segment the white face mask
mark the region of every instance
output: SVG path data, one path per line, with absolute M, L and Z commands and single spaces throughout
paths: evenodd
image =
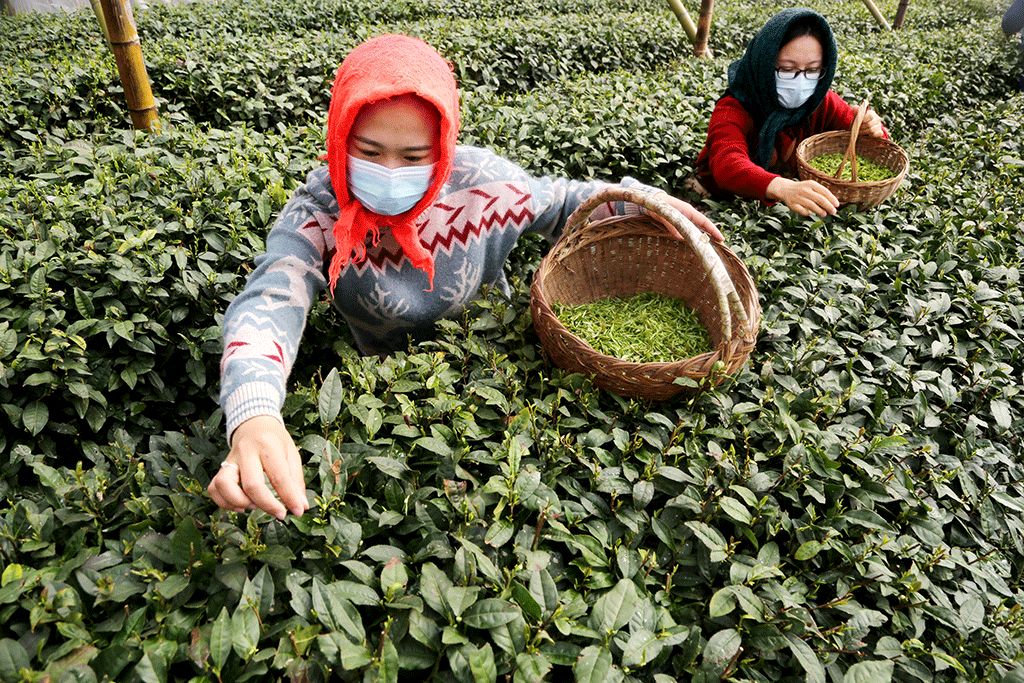
M 365 208 L 380 215 L 391 216 L 403 213 L 412 208 L 424 195 L 429 188 L 434 170 L 434 164 L 423 166 L 409 166 L 393 169 L 362 159 L 357 158 L 348 154 L 348 183 L 350 192 Z
M 817 88 L 818 80 L 809 79 L 801 72 L 795 79 L 787 80 L 782 79 L 776 74 L 775 79 L 778 101 L 782 107 L 790 109 L 798 108 L 808 101 Z

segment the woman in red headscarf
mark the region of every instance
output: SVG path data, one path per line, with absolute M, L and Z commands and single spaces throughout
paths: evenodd
M 455 146 L 459 125 L 458 93 L 450 65 L 429 45 L 413 37 L 385 34 L 355 48 L 340 65 L 332 91 L 327 130 L 327 167 L 313 171 L 280 213 L 246 286 L 225 313 L 221 397 L 231 450 L 207 489 L 218 506 L 233 510 L 260 508 L 279 518 L 308 509 L 299 453 L 283 424 L 280 411 L 309 308 L 317 295 L 327 289 L 363 353 L 384 353 L 404 347 L 410 338 L 429 333 L 437 319 L 459 312 L 486 283 L 510 292 L 503 267 L 520 234 L 531 230 L 554 240 L 574 208 L 607 183 L 531 177 L 518 166 L 484 149 Z M 671 197 L 667 200 L 716 240 L 722 237 L 712 223 L 688 204 Z M 619 202 L 603 211 L 629 214 L 639 208 Z M 627 178 L 621 184 L 644 187 Z M 278 497 L 264 484 L 267 477 Z

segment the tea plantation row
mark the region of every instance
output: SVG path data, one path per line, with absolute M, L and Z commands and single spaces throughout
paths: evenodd
M 714 61 L 687 59 L 684 39 L 662 3 L 279 2 L 230 1 L 146 10 L 138 18 L 166 129 L 152 136 L 127 131 L 113 64 L 92 29 L 91 16 L 0 18 L 0 29 L 23 47 L 0 67 L 0 553 L 0 680 L 32 680 L 498 680 L 1017 680 L 1022 676 L 1024 372 L 1021 218 L 1024 213 L 1024 99 L 1012 90 L 1018 57 L 997 32 L 998 8 L 989 1 L 913 3 L 906 32 L 883 35 L 854 0 L 821 2 L 842 41 L 839 91 L 852 102 L 868 94 L 912 159 L 912 172 L 894 200 L 869 214 L 846 210 L 824 222 L 744 201 L 704 204 L 756 277 L 765 314 L 757 349 L 736 379 L 697 398 L 650 404 L 620 399 L 548 364 L 529 325 L 527 284 L 545 246 L 526 239 L 510 263 L 514 298 L 486 297 L 463 319 L 441 323 L 437 338 L 386 358 L 360 358 L 324 301 L 315 306 L 284 414 L 304 453 L 312 510 L 288 521 L 216 511 L 203 489 L 226 451 L 216 397 L 220 315 L 240 286 L 279 208 L 322 153 L 322 124 L 332 70 L 347 47 L 376 30 L 418 30 L 455 61 L 463 84 L 464 142 L 492 147 L 535 173 L 611 178 L 629 174 L 678 193 L 693 164 L 728 62 L 780 3 L 720 3 L 713 35 Z

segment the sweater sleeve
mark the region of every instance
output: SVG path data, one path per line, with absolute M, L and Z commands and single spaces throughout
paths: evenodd
M 286 391 L 286 382 L 295 359 L 308 314 L 315 296 L 326 288 L 323 266 L 326 250 L 321 220 L 330 221 L 337 212 L 337 205 L 327 177 L 327 168 L 312 172 L 283 209 L 267 238 L 266 251 L 255 260 L 255 269 L 249 277 L 243 290 L 229 305 L 224 318 L 220 402 L 224 411 L 229 442 L 238 425 L 250 418 L 265 415 L 280 418 Z
M 1002 30 L 1008 35 L 1012 35 L 1024 30 L 1024 0 L 1015 0 L 1003 15 L 1002 22 Z
M 536 232 L 553 242 L 559 237 L 570 215 L 589 197 L 595 193 L 614 184 L 601 181 L 579 181 L 545 176 L 540 178 L 530 178 L 529 182 L 531 194 L 534 198 L 535 218 L 527 232 Z M 630 202 L 617 201 L 606 203 L 596 208 L 591 215 L 593 221 L 613 215 L 635 215 L 642 212 L 641 208 Z M 624 187 L 652 193 L 661 191 L 642 183 L 631 177 L 626 177 L 618 184 Z
M 738 195 L 767 201 L 767 186 L 778 176 L 757 165 L 752 159 L 747 137 L 753 126 L 753 120 L 740 102 L 731 96 L 726 96 L 717 103 L 709 121 L 707 140 L 709 170 L 719 189 Z

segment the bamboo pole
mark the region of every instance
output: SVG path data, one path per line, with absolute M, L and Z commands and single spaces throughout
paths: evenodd
M 697 27 L 688 11 L 680 0 L 668 0 L 668 4 L 679 21 L 692 44 L 695 44 L 697 39 Z M 707 48 L 705 57 L 712 57 L 713 55 L 711 50 Z
M 865 4 L 877 22 L 883 29 L 888 31 L 892 30 L 890 25 L 882 14 L 873 0 L 863 0 Z
M 900 0 L 894 20 L 892 25 L 893 29 L 901 29 L 904 22 L 906 13 L 910 0 Z
M 694 54 L 698 57 L 708 57 L 708 41 L 711 28 L 714 0 L 702 0 L 695 40 L 694 43 Z
M 134 128 L 145 130 L 159 130 L 159 123 L 156 107 L 144 61 L 137 31 L 128 0 L 100 0 L 108 31 L 109 41 L 117 63 L 119 73 Z
M 106 42 L 110 45 L 110 39 L 109 30 L 104 16 L 103 9 L 100 3 L 100 0 L 89 0 L 95 15 L 102 29 Z
M 681 0 L 668 0 L 668 4 L 681 24 L 691 43 L 695 42 L 697 29 L 696 26 L 686 8 L 682 4 Z

